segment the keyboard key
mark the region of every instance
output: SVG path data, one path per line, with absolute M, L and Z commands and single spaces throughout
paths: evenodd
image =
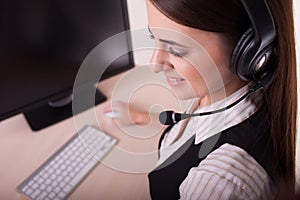
M 49 193 L 53 190 L 53 187 L 52 186 L 48 186 L 45 191 Z
M 33 191 L 34 190 L 30 188 L 24 192 L 26 193 L 24 194 L 31 195 Z
M 61 191 L 58 195 L 58 197 L 62 199 L 65 198 L 66 194 L 65 192 Z
M 38 199 L 42 200 L 46 198 L 45 197 L 49 194 L 45 192 L 42 192 L 38 197 Z
M 48 178 L 45 182 L 46 185 L 49 185 L 51 182 L 50 178 L 49 180 Z
M 94 167 L 96 162 L 89 162 L 82 170 L 81 168 L 81 172 L 80 170 L 78 174 L 76 174 L 76 175 L 70 183 L 71 185 L 76 186 L 79 181 Z
M 58 194 L 61 190 L 59 187 L 55 187 L 54 189 L 54 193 Z
M 69 193 L 72 189 L 72 187 L 68 185 L 67 186 L 63 188 L 63 190 L 65 193 Z
M 47 196 L 51 199 L 52 199 L 57 195 L 53 192 L 49 192 L 51 193 Z
M 65 182 L 61 182 L 59 185 L 60 188 L 64 188 L 66 184 Z
M 33 188 L 34 190 L 38 188 L 39 185 L 36 183 L 35 182 L 32 186 L 32 190 Z
M 22 187 L 22 192 L 24 192 L 28 190 L 29 188 L 29 186 L 27 184 L 23 189 Z
M 41 184 L 43 185 L 39 185 L 41 186 L 39 187 L 42 191 L 46 189 L 47 186 L 45 184 Z
M 42 191 L 38 189 L 34 191 L 31 195 L 31 196 L 33 199 L 37 198 L 37 197 L 41 192 Z

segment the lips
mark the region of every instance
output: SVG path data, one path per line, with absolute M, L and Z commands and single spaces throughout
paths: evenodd
M 176 77 L 166 77 L 168 84 L 173 87 L 177 87 L 182 85 L 183 83 L 184 85 L 185 79 L 180 78 Z

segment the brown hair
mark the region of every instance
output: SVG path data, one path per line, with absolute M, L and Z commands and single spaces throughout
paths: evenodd
M 264 93 L 268 111 L 268 118 L 270 122 L 271 130 L 271 142 L 273 145 L 275 163 L 274 168 L 278 174 L 280 180 L 295 183 L 295 144 L 296 132 L 297 98 L 296 61 L 293 14 L 293 5 L 292 0 L 267 0 L 275 21 L 277 32 L 277 47 L 278 61 L 276 64 L 273 79 L 270 86 Z M 234 46 L 241 36 L 251 25 L 248 15 L 239 0 L 178 0 L 174 1 L 166 0 L 150 0 L 157 9 L 172 20 L 180 24 L 199 29 L 209 31 L 222 33 L 231 41 Z

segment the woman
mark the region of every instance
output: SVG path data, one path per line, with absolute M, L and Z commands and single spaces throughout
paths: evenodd
M 229 110 L 219 115 L 222 119 L 222 126 L 215 125 L 214 120 L 219 118 L 212 115 L 204 117 L 194 117 L 168 127 L 162 136 L 159 144 L 160 152 L 159 167 L 149 174 L 150 190 L 153 199 L 250 199 L 269 198 L 274 195 L 275 187 L 283 182 L 291 184 L 291 191 L 293 191 L 295 179 L 295 145 L 297 100 L 296 95 L 296 71 L 292 0 L 268 0 L 268 4 L 272 14 L 276 29 L 276 37 L 274 43 L 275 55 L 268 65 L 267 74 L 271 76 L 264 87 L 264 91 L 249 96 L 243 101 Z M 180 99 L 192 99 L 196 97 L 196 103 L 186 112 L 191 113 L 197 113 L 223 107 L 236 101 L 248 92 L 251 87 L 264 78 L 264 74 L 260 74 L 258 78 L 237 76 L 233 69 L 232 57 L 236 54 L 235 47 L 242 36 L 249 35 L 247 31 L 253 24 L 240 0 L 184 0 L 180 1 L 158 0 L 148 0 L 147 4 L 150 35 L 157 42 L 157 48 L 152 55 L 152 71 L 157 72 L 163 72 L 171 88 Z M 191 38 L 204 48 L 215 64 L 223 83 L 220 87 L 208 83 L 211 78 L 203 75 L 206 69 L 193 66 L 189 56 L 196 53 L 177 37 L 167 36 L 161 29 L 173 31 Z M 135 123 L 146 124 L 149 120 L 148 115 L 131 107 L 131 115 Z M 114 109 L 121 113 L 126 105 L 121 103 L 114 108 L 107 107 L 106 111 Z M 207 150 L 202 149 L 206 144 L 210 144 Z

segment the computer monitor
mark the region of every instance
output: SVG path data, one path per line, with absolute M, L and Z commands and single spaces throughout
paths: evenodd
M 20 113 L 24 113 L 27 120 L 33 130 L 39 130 L 71 116 L 72 112 L 71 95 L 74 82 L 77 72 L 83 61 L 90 51 L 103 41 L 114 35 L 129 29 L 129 23 L 126 0 L 41 0 L 37 1 L 29 0 L 20 1 L 16 0 L 1 0 L 0 5 L 0 59 L 1 63 L 0 72 L 0 121 L 7 118 Z M 108 67 L 100 80 L 104 79 L 133 67 L 134 63 L 131 48 L 130 36 L 117 44 L 128 49 L 128 53 L 119 57 Z M 105 100 L 105 96 L 99 91 L 96 96 L 96 104 Z

